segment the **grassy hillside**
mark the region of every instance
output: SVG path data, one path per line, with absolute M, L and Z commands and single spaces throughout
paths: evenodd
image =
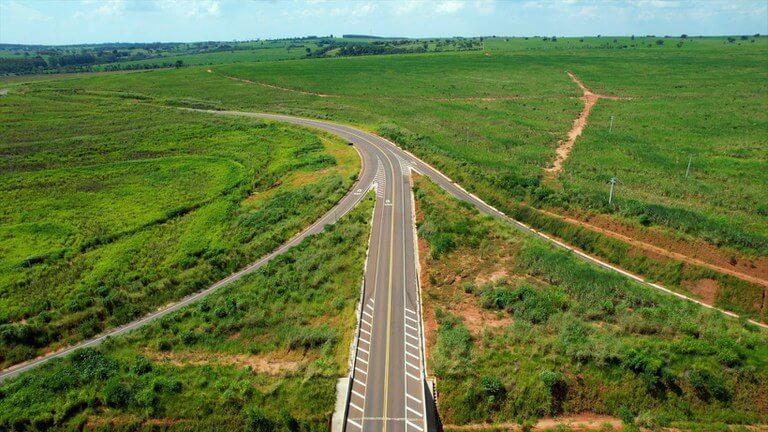
M 0 430 L 75 430 L 83 427 L 96 430 L 238 431 L 253 430 L 327 430 L 335 399 L 336 379 L 346 373 L 368 235 L 373 199 L 371 195 L 351 213 L 319 235 L 313 236 L 255 273 L 214 293 L 208 298 L 123 337 L 113 339 L 96 349 L 85 349 L 0 385 Z
M 648 226 L 659 226 L 676 235 L 703 239 L 713 244 L 742 251 L 747 257 L 768 255 L 768 201 L 761 191 L 768 187 L 765 166 L 765 132 L 768 127 L 766 89 L 768 37 L 729 40 L 725 38 L 681 39 L 671 38 L 612 38 L 560 39 L 486 39 L 484 52 L 465 52 L 233 64 L 212 67 L 213 73 L 194 68 L 128 76 L 105 76 L 78 80 L 73 85 L 85 88 L 200 99 L 228 107 L 282 112 L 356 123 L 376 131 L 409 148 L 497 206 L 511 211 L 519 201 L 557 210 L 597 212 Z M 626 98 L 599 101 L 563 172 L 555 182 L 543 182 L 544 169 L 553 162 L 558 141 L 564 138 L 582 107 L 579 88 L 565 74 L 570 69 L 596 91 Z M 607 180 L 613 176 L 619 177 L 616 206 L 607 206 Z M 690 156 L 693 160 L 691 178 L 683 177 Z M 616 119 L 612 133 L 606 131 L 611 115 Z
M 601 270 L 539 240 L 523 235 L 507 224 L 479 215 L 476 210 L 451 198 L 424 177 L 415 184 L 427 334 L 429 372 L 436 376 L 439 409 L 444 425 L 525 422 L 544 417 L 589 413 L 606 414 L 622 419 L 625 424 L 640 427 L 668 427 L 697 430 L 722 430 L 723 424 L 765 424 L 768 419 L 768 337 L 766 331 L 637 284 L 624 277 Z
M 0 364 L 4 367 L 128 321 L 184 295 L 194 292 L 269 252 L 329 209 L 349 188 L 359 168 L 359 157 L 353 149 L 336 139 L 295 128 L 252 120 L 224 118 L 141 103 L 135 99 L 88 95 L 76 91 L 21 88 L 0 99 L 0 140 L 5 162 L 0 187 L 0 241 Z

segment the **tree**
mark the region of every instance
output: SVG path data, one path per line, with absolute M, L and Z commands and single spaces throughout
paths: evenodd
M 184 66 L 184 64 L 183 60 L 179 59 L 174 63 L 174 67 L 176 68 L 180 68 Z

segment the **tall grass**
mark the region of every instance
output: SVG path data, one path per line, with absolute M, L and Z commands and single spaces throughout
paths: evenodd
M 698 430 L 713 429 L 724 423 L 748 425 L 768 422 L 764 405 L 768 392 L 768 336 L 764 330 L 657 291 L 583 261 L 540 240 L 524 236 L 503 222 L 480 215 L 475 209 L 461 204 L 423 177 L 416 182 L 417 205 L 423 218 L 419 226 L 430 252 L 445 241 L 428 233 L 444 233 L 455 246 L 448 252 L 425 256 L 425 308 L 436 308 L 437 332 L 430 350 L 430 371 L 436 374 L 441 414 L 444 424 L 526 422 L 543 417 L 591 412 L 619 417 L 629 426 L 650 428 L 684 426 Z M 478 329 L 479 313 L 483 320 L 508 320 Z M 487 274 L 503 272 L 506 276 L 488 281 Z M 468 303 L 485 312 L 471 312 Z M 481 275 L 487 282 L 476 282 Z

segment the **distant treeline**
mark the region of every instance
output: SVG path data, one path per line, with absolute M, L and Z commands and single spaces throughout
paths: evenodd
M 94 70 L 93 66 L 97 64 L 96 60 L 93 56 L 85 55 L 73 55 L 69 56 L 57 57 L 47 60 L 40 56 L 28 58 L 0 58 L 0 74 L 14 74 L 18 75 L 42 73 L 83 72 L 89 72 Z M 111 63 L 104 66 L 103 70 L 108 71 L 131 70 L 152 69 L 170 67 L 181 67 L 185 65 L 181 59 L 174 62 L 139 63 L 98 62 L 101 63 Z
M 373 39 L 403 39 L 401 38 L 390 38 L 379 36 L 368 35 L 356 34 L 345 34 L 341 36 L 343 37 L 341 38 L 352 38 Z
M 369 42 L 350 42 L 327 39 L 318 41 L 319 49 L 307 54 L 307 57 L 322 57 L 332 54 L 339 56 L 351 56 L 397 54 L 422 53 L 430 51 L 430 40 L 411 40 L 407 39 L 391 40 L 385 40 L 381 39 Z M 480 49 L 482 44 L 475 40 L 456 39 L 452 40 L 441 40 L 431 41 L 434 46 L 432 51 L 440 51 L 447 49 L 463 51 L 467 50 Z M 359 37 L 354 35 L 344 35 L 344 37 Z M 330 53 L 336 49 L 336 53 Z

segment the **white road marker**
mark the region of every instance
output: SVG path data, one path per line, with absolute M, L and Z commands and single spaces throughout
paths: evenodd
M 406 420 L 406 424 L 409 426 L 413 427 L 420 431 L 423 431 L 423 428 L 416 424 L 408 420 Z
M 406 409 L 411 412 L 412 412 L 418 416 L 421 417 L 422 415 L 420 412 L 415 410 L 408 406 L 406 406 Z

